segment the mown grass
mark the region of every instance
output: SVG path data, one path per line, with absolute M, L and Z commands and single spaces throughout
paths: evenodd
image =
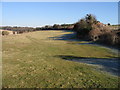
M 72 43 L 79 43 L 79 41 L 72 42 L 64 40 L 53 40 L 48 37 L 55 37 L 57 36 L 71 33 L 72 32 L 56 31 L 36 31 L 38 32 L 27 33 L 19 35 L 11 35 L 3 37 L 3 66 L 3 87 L 10 88 L 117 88 L 118 86 L 118 77 L 110 75 L 111 74 L 104 73 L 96 70 L 97 67 L 81 63 L 69 61 L 67 61 L 59 57 L 55 57 L 58 55 L 69 55 L 81 57 L 91 57 L 102 58 L 117 57 L 117 54 L 113 53 L 109 50 L 105 48 L 99 46 L 85 45 L 77 45 Z

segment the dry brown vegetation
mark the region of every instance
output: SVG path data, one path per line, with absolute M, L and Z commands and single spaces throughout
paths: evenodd
M 94 15 L 90 14 L 87 14 L 86 17 L 77 22 L 74 26 L 74 29 L 77 33 L 77 37 L 81 39 L 96 41 L 100 42 L 101 43 L 112 45 L 118 45 L 120 44 L 119 40 L 120 42 L 120 33 L 119 35 L 120 31 L 119 30 L 115 31 L 116 30 L 112 30 L 110 26 L 102 23 L 98 21 L 97 20 Z

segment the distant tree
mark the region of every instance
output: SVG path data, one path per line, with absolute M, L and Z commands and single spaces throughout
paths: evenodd
M 54 24 L 53 27 L 53 29 L 60 29 L 60 25 L 56 24 Z
M 35 30 L 38 31 L 42 29 L 40 27 L 36 27 Z
M 108 25 L 111 25 L 109 22 Z

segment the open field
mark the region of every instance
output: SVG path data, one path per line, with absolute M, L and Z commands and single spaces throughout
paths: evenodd
M 87 43 L 87 41 L 80 41 L 68 40 L 64 38 L 65 36 L 61 37 L 61 35 L 68 35 L 72 33 L 73 32 L 59 31 L 37 31 L 35 32 L 27 33 L 19 35 L 13 35 L 3 36 L 3 52 L 2 50 L 3 58 L 3 83 L 3 87 L 14 88 L 37 88 L 35 87 L 42 88 L 91 88 L 89 87 L 96 88 L 117 88 L 118 86 L 118 77 L 116 76 L 103 71 L 97 70 L 98 66 L 90 65 L 83 63 L 66 60 L 67 57 L 67 59 L 76 58 L 85 58 L 89 59 L 89 58 L 93 59 L 97 58 L 101 59 L 103 58 L 109 61 L 109 59 L 118 57 L 118 54 L 112 51 L 111 50 L 100 46 L 90 45 L 89 44 L 83 45 L 83 43 Z

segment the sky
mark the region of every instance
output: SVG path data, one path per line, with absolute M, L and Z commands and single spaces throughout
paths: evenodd
M 109 23 L 113 24 L 117 24 L 118 22 L 118 3 L 116 2 L 2 2 L 2 14 L 1 13 L 0 16 L 2 15 L 2 21 L 2 25 L 7 26 L 20 26 L 37 27 L 46 25 L 61 24 L 65 24 L 63 23 L 70 24 L 74 23 L 76 22 L 82 18 L 85 17 L 86 14 L 92 14 L 96 16 L 97 20 L 98 20 L 106 24 Z M 1 7 L 1 3 L 0 5 Z

